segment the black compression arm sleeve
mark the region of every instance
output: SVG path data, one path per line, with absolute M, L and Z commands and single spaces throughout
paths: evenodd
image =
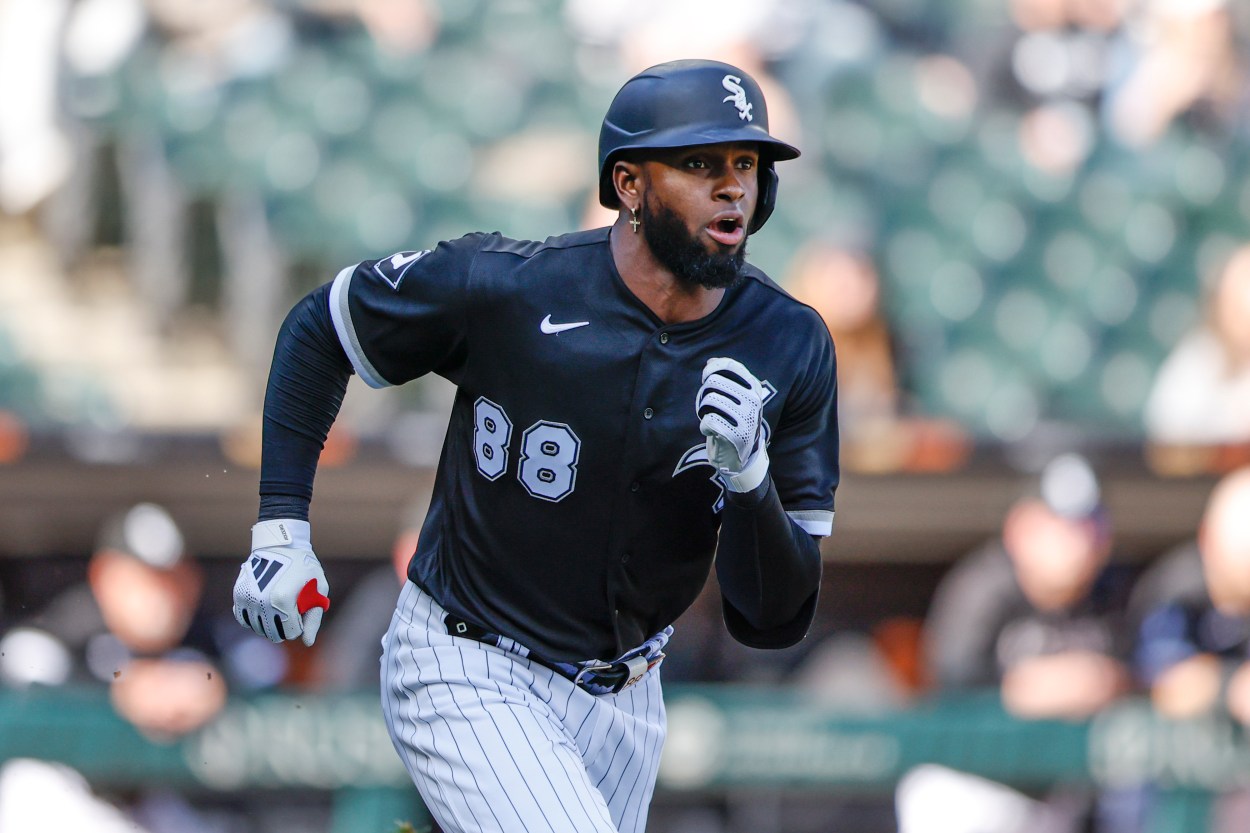
M 326 438 L 341 406 L 352 367 L 337 338 L 328 307 L 329 283 L 306 295 L 290 312 L 280 328 L 270 371 L 264 405 L 259 519 L 289 518 L 307 520 L 317 463 Z
M 819 541 L 790 520 L 784 509 L 772 480 L 769 476 L 755 491 L 743 494 L 727 492 L 716 561 L 717 576 L 723 598 L 726 624 L 735 639 L 752 647 L 767 648 L 787 647 L 797 642 L 805 635 L 813 617 L 822 568 Z

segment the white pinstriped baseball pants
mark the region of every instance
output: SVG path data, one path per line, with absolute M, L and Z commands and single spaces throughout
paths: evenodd
M 619 694 L 594 696 L 550 669 L 502 649 L 447 634 L 442 607 L 413 583 L 406 582 L 384 641 L 381 665 L 382 705 L 391 740 L 432 814 L 447 833 L 586 833 L 643 833 L 667 726 L 658 668 Z

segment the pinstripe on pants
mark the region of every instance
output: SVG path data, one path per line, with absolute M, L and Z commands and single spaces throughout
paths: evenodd
M 602 833 L 643 833 L 666 728 L 658 667 L 641 681 L 616 695 L 593 696 L 550 669 L 502 649 L 446 634 L 443 608 L 410 581 L 404 587 L 383 644 L 381 676 L 384 715 L 392 741 L 432 813 L 446 833 L 598 831 Z

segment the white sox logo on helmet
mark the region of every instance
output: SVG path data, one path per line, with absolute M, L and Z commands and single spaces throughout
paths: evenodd
M 742 78 L 728 73 L 722 80 L 722 86 L 732 94 L 721 100 L 725 102 L 730 102 L 738 109 L 740 120 L 753 121 L 752 109 L 754 105 L 747 101 L 746 93 L 740 83 Z

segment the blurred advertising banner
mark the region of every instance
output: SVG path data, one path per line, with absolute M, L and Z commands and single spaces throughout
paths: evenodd
M 675 792 L 729 789 L 737 787 L 887 789 L 917 765 L 934 763 L 1026 789 L 1069 780 L 1112 786 L 1151 783 L 1163 788 L 1218 792 L 1250 781 L 1250 745 L 1239 727 L 1215 715 L 1189 721 L 1162 721 L 1145 702 L 1129 701 L 1085 722 L 1015 720 L 991 694 L 931 701 L 903 710 L 868 714 L 822 709 L 783 689 L 710 686 L 673 686 L 667 697 L 669 733 L 659 775 L 659 788 Z M 0 759 L 35 758 L 66 763 L 100 786 L 159 783 L 224 791 L 294 787 L 326 790 L 406 786 L 409 781 L 387 735 L 376 698 L 370 693 L 328 696 L 275 694 L 235 700 L 206 728 L 178 740 L 149 739 L 115 714 L 104 691 L 31 689 L 0 692 Z

